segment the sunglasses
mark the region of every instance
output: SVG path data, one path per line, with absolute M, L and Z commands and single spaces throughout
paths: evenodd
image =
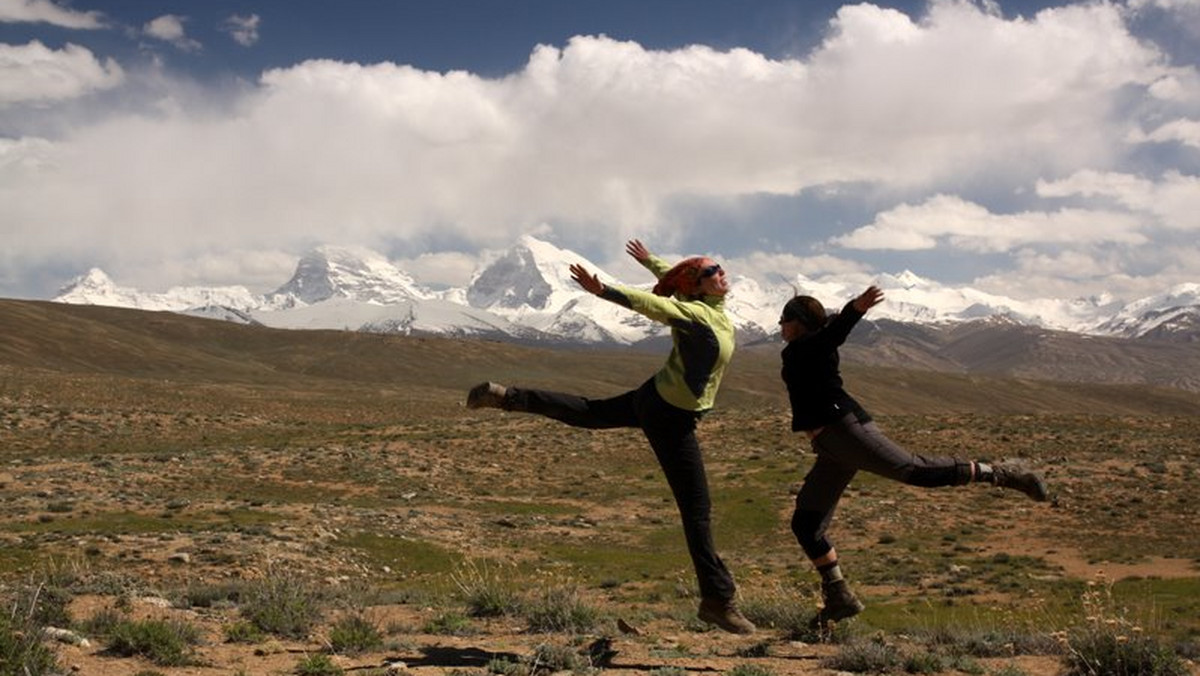
M 700 272 L 699 279 L 703 279 L 711 277 L 722 271 L 720 264 L 715 264 L 704 268 Z

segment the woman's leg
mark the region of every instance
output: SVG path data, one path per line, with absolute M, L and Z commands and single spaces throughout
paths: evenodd
M 637 409 L 642 422 L 642 428 L 668 481 L 680 514 L 686 541 L 701 594 L 700 618 L 735 633 L 750 633 L 755 628 L 737 609 L 734 600 L 737 585 L 716 550 L 711 531 L 711 502 L 701 448 L 695 435 L 696 413 L 679 409 L 663 401 L 651 383 L 638 390 Z
M 601 429 L 639 426 L 639 420 L 634 408 L 636 390 L 606 399 L 591 399 L 576 395 L 544 390 L 508 387 L 501 406 L 505 410 L 533 413 L 554 419 L 575 427 Z
M 915 486 L 930 487 L 962 485 L 971 482 L 974 472 L 972 462 L 950 457 L 917 455 L 887 438 L 874 422 L 860 423 L 852 416 L 848 416 L 830 427 L 818 437 L 823 445 L 842 462 L 862 470 Z

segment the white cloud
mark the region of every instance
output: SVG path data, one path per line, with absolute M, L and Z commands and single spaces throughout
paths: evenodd
M 96 11 L 80 12 L 63 7 L 49 0 L 0 0 L 0 22 L 46 23 L 70 29 L 98 29 L 106 27 L 103 14 Z
M 1195 148 L 1200 148 L 1200 120 L 1179 119 L 1166 123 L 1147 133 L 1140 130 L 1133 130 L 1129 137 L 1130 142 L 1140 143 L 1149 141 L 1158 143 L 1177 142 Z
M 833 275 L 863 274 L 871 272 L 871 267 L 861 262 L 824 254 L 809 256 L 801 256 L 793 254 L 760 252 L 746 256 L 732 259 L 729 266 L 731 270 L 739 269 L 745 274 L 755 276 L 765 281 L 770 281 L 775 278 L 793 279 L 798 273 L 812 278 Z
M 227 33 L 239 44 L 246 47 L 256 44 L 259 39 L 259 25 L 261 20 L 258 14 L 243 16 L 235 14 L 227 18 L 220 27 Z
M 1200 249 L 1195 246 L 1174 246 L 1132 251 L 1124 247 L 1090 248 L 1052 253 L 1028 249 L 1017 252 L 1015 269 L 981 276 L 971 282 L 972 286 L 984 291 L 1016 298 L 1081 298 L 1103 293 L 1130 300 L 1157 294 L 1176 285 L 1196 282 L 1196 270 L 1200 269 Z
M 982 206 L 951 195 L 937 195 L 918 205 L 904 204 L 879 214 L 872 223 L 858 228 L 846 235 L 832 238 L 831 243 L 853 249 L 919 250 L 947 246 L 956 250 L 985 253 L 1010 251 L 1029 244 L 1112 242 L 1136 245 L 1147 243 L 1148 238 L 1139 231 L 1140 223 L 1130 215 L 1118 212 L 1078 209 L 1062 209 L 1052 212 L 1023 212 L 1011 214 L 993 214 Z
M 108 59 L 102 63 L 87 49 L 70 43 L 59 50 L 52 50 L 36 40 L 24 45 L 12 45 L 0 43 L 0 110 L 7 104 L 24 103 L 41 103 L 72 99 L 119 85 L 124 79 L 124 72 L 115 61 Z
M 433 234 L 481 248 L 510 245 L 518 235 L 546 223 L 564 246 L 636 235 L 667 242 L 678 229 L 668 205 L 684 197 L 719 200 L 762 194 L 791 195 L 816 186 L 869 185 L 876 195 L 905 195 L 912 203 L 886 211 L 871 224 L 835 241 L 848 246 L 912 249 L 945 246 L 972 252 L 1007 251 L 1034 244 L 1103 241 L 1134 246 L 1146 241 L 1142 222 L 1127 213 L 1088 208 L 997 214 L 950 194 L 964 182 L 1028 187 L 1040 177 L 1117 167 L 1131 147 L 1122 141 L 1160 114 L 1169 99 L 1146 96 L 1144 106 L 1121 105 L 1169 76 L 1186 91 L 1187 74 L 1165 68 L 1154 46 L 1130 36 L 1118 8 L 1105 2 L 1046 9 L 1035 17 L 1009 20 L 968 3 L 935 1 L 922 21 L 866 4 L 841 7 L 824 43 L 803 60 L 773 60 L 743 49 L 719 51 L 698 45 L 665 52 L 602 37 L 576 37 L 563 47 L 537 46 L 523 70 L 494 80 L 465 72 L 434 73 L 402 65 L 310 61 L 264 73 L 258 84 L 219 107 L 163 106 L 131 114 L 105 114 L 50 141 L 38 151 L 39 172 L 20 162 L 0 167 L 0 228 L 27 256 L 108 251 L 142 259 L 228 250 L 296 250 L 312 243 L 426 241 Z M 188 39 L 182 18 L 168 14 L 146 25 L 147 32 L 177 44 Z M 745 232 L 721 233 L 744 243 Z
M 393 264 L 426 284 L 453 287 L 464 287 L 470 282 L 473 274 L 480 267 L 481 261 L 480 256 L 461 252 L 441 252 L 422 254 L 416 257 L 396 260 Z
M 1111 199 L 1132 211 L 1141 213 L 1152 219 L 1154 223 L 1175 230 L 1200 231 L 1200 176 L 1188 176 L 1176 171 L 1167 171 L 1158 182 L 1124 173 L 1084 170 L 1058 181 L 1040 181 L 1037 186 L 1037 193 L 1044 197 L 1101 197 Z
M 143 33 L 148 36 L 171 44 L 182 51 L 193 52 L 201 50 L 203 46 L 197 41 L 188 37 L 184 25 L 188 18 L 169 14 L 157 17 L 144 25 Z

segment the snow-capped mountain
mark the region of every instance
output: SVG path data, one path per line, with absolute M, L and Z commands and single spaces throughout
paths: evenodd
M 1098 333 L 1138 338 L 1145 337 L 1192 342 L 1200 340 L 1200 284 L 1181 284 L 1162 294 L 1142 299 L 1126 305 L 1110 319 L 1096 327 Z
M 285 284 L 266 296 L 274 306 L 284 308 L 302 304 L 309 305 L 335 298 L 345 298 L 363 302 L 384 305 L 434 297 L 433 293 L 419 286 L 411 276 L 396 267 L 381 255 L 367 249 L 325 246 L 316 249 L 302 257 L 292 278 Z
M 477 272 L 466 288 L 433 292 L 375 251 L 323 246 L 302 257 L 292 278 L 273 292 L 258 297 L 241 286 L 213 288 L 178 287 L 157 295 L 118 286 L 101 271 L 93 269 L 62 290 L 54 301 L 172 311 L 275 327 L 472 336 L 526 341 L 632 345 L 666 336 L 666 327 L 582 291 L 569 276 L 568 266 L 578 261 L 608 281 L 648 288 L 650 280 L 615 280 L 582 256 L 527 235 L 505 253 Z M 884 289 L 888 300 L 872 312 L 872 318 L 911 324 L 953 324 L 984 319 L 1002 319 L 1011 323 L 1084 334 L 1189 341 L 1200 340 L 1200 284 L 1187 284 L 1126 305 L 1112 298 L 1014 300 L 967 287 L 951 288 L 906 271 L 896 275 L 881 275 L 875 282 Z M 813 280 L 802 275 L 772 286 L 732 271 L 727 308 L 743 343 L 776 336 L 779 309 L 795 292 L 813 295 L 835 310 L 862 290 L 837 281 Z
M 212 287 L 174 287 L 163 293 L 149 293 L 130 288 L 117 286 L 102 270 L 93 268 L 63 289 L 53 301 L 73 304 L 113 306 L 155 311 L 178 311 L 209 306 L 218 306 L 243 311 L 259 307 L 264 300 L 242 286 Z

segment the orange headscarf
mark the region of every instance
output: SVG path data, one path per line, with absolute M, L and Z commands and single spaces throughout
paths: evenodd
M 700 291 L 701 273 L 708 266 L 704 264 L 711 259 L 704 257 L 692 257 L 680 261 L 661 277 L 653 289 L 653 293 L 660 296 L 671 296 L 677 293 L 687 297 L 698 295 Z

